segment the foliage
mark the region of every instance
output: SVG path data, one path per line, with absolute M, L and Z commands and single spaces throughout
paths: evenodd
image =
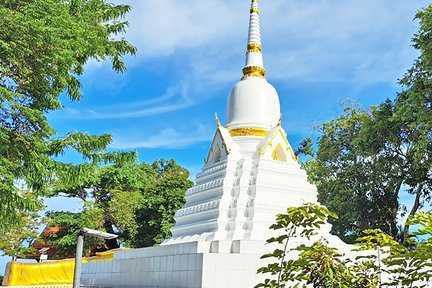
M 174 219 L 175 212 L 185 204 L 185 191 L 193 185 L 189 178 L 189 171 L 176 164 L 174 160 L 167 161 L 162 159 L 154 162 L 151 167 L 156 172 L 154 179 L 149 187 L 142 191 L 145 200 L 142 208 L 138 210 L 137 217 L 139 227 L 138 228 L 139 237 L 135 237 L 131 242 L 132 247 L 146 247 L 155 245 L 160 243 L 171 236 L 170 228 L 175 224 Z
M 50 237 L 50 243 L 55 244 L 63 250 L 63 255 L 73 253 L 76 239 L 76 232 L 78 228 L 85 227 L 101 230 L 117 234 L 124 245 L 131 247 L 144 247 L 158 244 L 170 236 L 170 229 L 174 223 L 174 212 L 184 205 L 185 199 L 185 190 L 191 186 L 192 182 L 188 179 L 190 172 L 176 164 L 174 160 L 157 160 L 151 165 L 137 162 L 136 153 L 134 156 L 116 164 L 101 166 L 87 164 L 85 176 L 81 178 L 81 182 L 73 181 L 69 183 L 63 180 L 59 181 L 52 195 L 60 195 L 82 199 L 87 205 L 82 213 L 51 213 L 52 220 L 50 225 L 58 225 L 65 228 L 59 236 Z M 107 240 L 102 246 L 100 242 L 90 243 L 89 247 L 96 249 L 111 249 L 120 247 L 116 240 Z
M 364 236 L 358 239 L 359 250 L 376 250 L 378 255 L 369 255 L 368 257 L 378 263 L 378 271 L 379 275 L 384 275 L 386 279 L 380 280 L 380 287 L 429 287 L 432 279 L 432 262 L 431 264 L 432 251 L 430 248 L 431 234 L 425 242 L 418 242 L 412 238 L 409 242 L 411 246 L 407 247 L 400 244 L 390 236 L 385 234 L 378 230 L 366 230 Z M 419 228 L 424 231 L 432 228 L 431 224 L 421 223 L 426 225 Z M 432 212 L 426 213 L 418 213 L 419 217 L 426 214 L 432 220 Z
M 91 203 L 92 209 L 98 209 L 103 211 L 103 216 L 97 223 L 96 229 L 101 229 L 111 233 L 126 233 L 132 237 L 136 234 L 137 225 L 135 219 L 135 212 L 140 207 L 143 200 L 140 190 L 144 188 L 151 180 L 152 175 L 149 171 L 148 165 L 144 164 L 138 164 L 136 153 L 114 155 L 114 163 L 107 165 L 96 162 L 81 165 L 83 172 L 79 179 L 68 179 L 68 174 L 58 180 L 51 194 L 52 196 L 61 195 L 68 197 L 78 198 L 87 203 Z M 115 241 L 108 241 L 113 245 L 108 248 L 118 248 L 118 243 Z M 118 231 L 114 231 L 115 227 Z
M 288 208 L 287 213 L 277 216 L 276 224 L 272 225 L 272 229 L 283 232 L 280 236 L 268 239 L 267 243 L 276 243 L 284 249 L 277 248 L 271 253 L 262 256 L 262 258 L 273 258 L 277 261 L 259 269 L 257 273 L 266 273 L 273 276 L 254 287 L 310 287 L 334 288 L 339 287 L 353 288 L 400 287 L 430 287 L 432 276 L 432 236 L 432 212 L 419 212 L 409 219 L 410 225 L 421 225 L 416 233 L 413 233 L 412 237 L 420 235 L 424 238 L 420 240 L 411 239 L 409 248 L 401 245 L 390 236 L 377 229 L 364 231 L 364 235 L 357 240 L 358 248 L 354 250 L 358 256 L 354 259 L 349 259 L 340 253 L 337 248 L 330 247 L 325 239 L 320 239 L 315 242 L 311 242 L 311 236 L 316 234 L 315 230 L 320 228 L 327 216 L 334 216 L 326 208 L 313 204 L 307 204 L 303 206 Z M 289 241 L 296 237 L 304 237 L 305 243 L 291 249 L 287 249 Z
M 51 111 L 61 109 L 60 95 L 65 91 L 68 98 L 75 101 L 81 98 L 81 85 L 79 77 L 84 74 L 84 66 L 90 59 L 101 60 L 110 57 L 114 71 L 121 72 L 125 71 L 123 56 L 127 54 L 135 54 L 135 48 L 126 41 L 116 35 L 123 33 L 128 23 L 121 18 L 130 10 L 130 6 L 110 4 L 102 0 L 36 0 L 32 1 L 16 0 L 0 0 L 0 180 L 0 232 L 20 219 L 16 211 L 34 211 L 38 204 L 35 198 L 29 199 L 21 196 L 16 186 L 17 182 L 23 182 L 29 190 L 40 196 L 47 192 L 51 180 L 58 178 L 57 174 L 62 172 L 79 178 L 82 167 L 75 167 L 54 161 L 53 157 L 71 148 L 83 153 L 86 158 L 107 147 L 110 141 L 110 136 L 91 137 L 82 133 L 73 133 L 51 144 L 51 138 L 56 132 L 48 123 L 46 114 Z
M 432 183 L 432 60 L 432 5 L 417 13 L 416 17 L 420 23 L 419 32 L 413 36 L 413 46 L 420 51 L 420 55 L 413 65 L 399 82 L 404 87 L 394 100 L 387 100 L 377 106 L 372 106 L 367 112 L 354 105 L 346 106 L 342 115 L 320 126 L 321 135 L 317 141 L 318 150 L 315 156 L 304 164 L 311 181 L 317 185 L 319 193 L 319 201 L 341 217 L 336 220 L 332 220 L 334 233 L 346 240 L 352 242 L 366 229 L 380 229 L 402 242 L 406 242 L 409 235 L 409 221 L 401 231 L 398 227 L 398 213 L 413 215 L 431 201 Z M 413 207 L 404 207 L 399 201 L 399 196 L 403 191 L 413 195 Z M 299 152 L 311 155 L 312 144 L 309 140 L 302 143 Z
M 318 199 L 330 209 L 338 214 L 341 218 L 329 220 L 333 224 L 332 231 L 346 241 L 351 242 L 360 235 L 362 231 L 371 227 L 379 228 L 386 232 L 390 233 L 393 214 L 391 208 L 395 206 L 393 202 L 393 195 L 395 190 L 399 190 L 400 186 L 395 189 L 395 167 L 392 167 L 393 162 L 389 162 L 384 158 L 362 157 L 356 142 L 366 122 L 370 119 L 370 115 L 356 106 L 344 108 L 344 113 L 335 119 L 323 124 L 320 128 L 321 134 L 318 144 L 318 151 L 315 157 L 302 164 L 307 171 L 309 178 L 317 186 L 319 194 Z
M 257 273 L 268 273 L 272 275 L 277 275 L 277 279 L 267 279 L 263 282 L 254 287 L 284 287 L 288 283 L 307 279 L 306 273 L 301 273 L 298 269 L 300 262 L 310 260 L 314 253 L 313 252 L 314 247 L 308 250 L 305 245 L 294 249 L 302 251 L 300 259 L 296 261 L 288 258 L 288 255 L 292 250 L 289 245 L 291 240 L 296 237 L 302 237 L 309 240 L 312 236 L 317 234 L 315 230 L 325 223 L 328 216 L 335 217 L 337 216 L 325 208 L 318 205 L 309 203 L 299 207 L 289 207 L 286 214 L 278 214 L 276 217 L 276 223 L 269 227 L 271 229 L 285 232 L 280 236 L 271 238 L 267 240 L 268 244 L 274 243 L 281 244 L 284 249 L 276 249 L 271 253 L 263 255 L 262 258 L 275 258 L 278 262 L 269 264 L 259 269 Z M 321 280 L 325 281 L 325 275 Z
M 343 258 L 336 248 L 329 247 L 327 241 L 322 239 L 309 246 L 303 244 L 295 249 L 301 251 L 298 260 L 294 261 L 292 270 L 296 271 L 297 275 L 291 281 L 306 282 L 305 284 L 312 284 L 313 287 L 338 287 L 342 288 L 369 287 L 367 286 L 357 286 L 361 283 L 356 280 L 354 275 L 352 274 L 348 265 L 350 261 Z M 369 285 L 369 277 L 362 280 L 361 285 L 364 285 L 366 279 Z
M 43 220 L 38 213 L 43 207 L 43 205 L 38 205 L 38 210 L 34 211 L 17 211 L 17 220 L 14 224 L 9 226 L 7 231 L 0 233 L 0 249 L 4 254 L 14 258 L 24 258 L 35 253 L 34 249 L 30 245 L 38 236 L 38 229 Z M 28 199 L 34 196 L 30 193 L 25 191 L 21 191 L 22 197 Z
M 48 212 L 47 215 L 50 219 L 49 223 L 49 227 L 58 227 L 60 228 L 59 232 L 46 235 L 43 235 L 41 240 L 56 246 L 57 250 L 55 257 L 58 259 L 74 257 L 77 243 L 77 231 L 84 227 L 94 229 L 99 229 L 99 224 L 103 217 L 103 211 L 96 209 L 86 209 L 83 213 L 61 212 Z M 84 255 L 89 256 L 92 249 L 97 249 L 104 250 L 104 242 L 100 238 L 90 237 L 84 241 Z

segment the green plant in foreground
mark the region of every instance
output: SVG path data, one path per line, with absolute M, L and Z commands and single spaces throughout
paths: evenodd
M 287 209 L 287 213 L 277 215 L 276 222 L 270 228 L 274 230 L 280 230 L 285 232 L 281 236 L 268 239 L 266 243 L 275 243 L 283 245 L 283 249 L 277 249 L 270 253 L 262 256 L 262 258 L 276 258 L 277 262 L 269 264 L 265 267 L 259 268 L 258 273 L 268 273 L 272 275 L 277 275 L 277 279 L 267 279 L 263 282 L 254 287 L 285 287 L 285 284 L 294 281 L 309 281 L 307 271 L 300 271 L 301 267 L 316 255 L 314 250 L 322 248 L 327 244 L 316 242 L 315 246 L 307 247 L 303 245 L 293 249 L 289 249 L 290 240 L 296 237 L 300 237 L 310 239 L 312 236 L 317 234 L 315 230 L 325 223 L 328 216 L 337 217 L 334 213 L 330 212 L 327 208 L 314 204 L 309 203 L 299 207 L 291 207 Z M 287 257 L 289 252 L 293 251 L 298 253 L 300 250 L 300 255 L 298 260 L 292 260 Z M 335 256 L 331 251 L 327 251 L 331 257 Z M 323 259 L 314 259 L 318 263 L 322 260 L 327 261 Z M 302 287 L 298 284 L 294 284 L 293 287 Z
M 417 231 L 411 234 L 408 247 L 401 245 L 390 236 L 377 229 L 364 231 L 364 236 L 357 240 L 358 248 L 353 250 L 359 253 L 355 259 L 348 259 L 339 252 L 337 248 L 330 247 L 325 239 L 320 239 L 310 245 L 303 244 L 294 248 L 289 248 L 290 241 L 296 237 L 302 237 L 309 240 L 324 223 L 328 216 L 337 217 L 326 208 L 315 204 L 306 204 L 300 207 L 289 207 L 286 214 L 277 215 L 276 224 L 271 225 L 271 229 L 285 231 L 281 236 L 270 238 L 267 243 L 281 244 L 282 249 L 278 248 L 271 253 L 262 256 L 262 258 L 275 258 L 275 262 L 259 269 L 257 273 L 270 274 L 271 276 L 254 287 L 303 287 L 340 288 L 372 288 L 381 287 L 420 288 L 431 287 L 432 271 L 432 212 L 420 212 L 409 218 L 409 225 L 420 225 Z M 421 240 L 414 239 L 417 236 L 422 236 Z

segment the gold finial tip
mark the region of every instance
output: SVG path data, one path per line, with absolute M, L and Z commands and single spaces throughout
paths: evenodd
M 220 127 L 221 125 L 219 118 L 217 113 L 215 111 L 215 116 L 217 127 Z
M 281 126 L 282 118 L 282 114 L 281 112 L 280 117 L 278 122 L 278 126 Z

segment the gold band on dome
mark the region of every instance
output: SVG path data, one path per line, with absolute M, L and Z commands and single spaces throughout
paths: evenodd
M 263 137 L 267 135 L 269 131 L 265 129 L 261 128 L 237 128 L 229 131 L 230 135 L 234 137 L 239 136 L 256 136 Z
M 251 15 L 253 13 L 255 13 L 259 14 L 259 8 L 255 7 L 253 8 L 251 8 L 250 11 Z
M 261 44 L 255 43 L 252 43 L 248 44 L 247 48 L 247 52 L 262 52 L 262 49 Z
M 251 77 L 259 77 L 264 78 L 266 72 L 264 68 L 263 67 L 255 66 L 248 66 L 242 69 L 244 77 L 244 78 Z

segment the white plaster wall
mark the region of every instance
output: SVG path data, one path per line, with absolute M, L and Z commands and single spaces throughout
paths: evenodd
M 113 261 L 83 263 L 82 280 L 83 287 L 186 287 L 190 288 L 199 287 L 237 287 L 253 287 L 263 279 L 263 275 L 256 274 L 256 270 L 265 264 L 260 258 L 271 247 L 266 247 L 263 242 L 236 243 L 223 241 L 214 241 L 205 243 L 194 242 L 115 252 Z

